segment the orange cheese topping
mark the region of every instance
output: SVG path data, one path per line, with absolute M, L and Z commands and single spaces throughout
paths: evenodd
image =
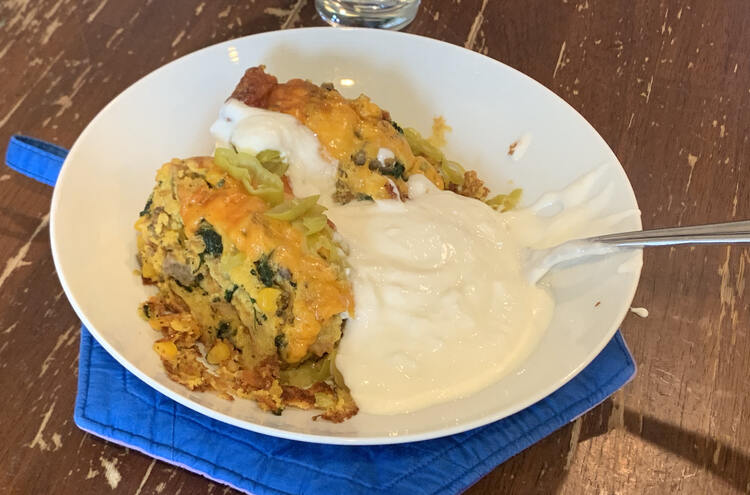
M 211 168 L 212 175 L 218 171 L 223 174 L 224 186 L 209 188 L 205 182 L 194 187 L 181 182 L 177 189 L 178 200 L 186 234 L 194 235 L 203 219 L 211 224 L 224 241 L 224 252 L 229 248 L 227 240 L 251 262 L 259 259 L 262 255 L 272 253 L 271 261 L 289 269 L 298 285 L 293 301 L 294 323 L 293 328 L 287 330 L 287 362 L 296 362 L 304 358 L 310 345 L 314 343 L 324 322 L 333 316 L 346 311 L 353 312 L 353 296 L 350 284 L 345 280 L 340 279 L 334 269 L 326 260 L 308 251 L 304 234 L 290 223 L 270 218 L 262 214 L 270 207 L 261 199 L 247 193 L 242 184 L 221 171 L 209 157 L 200 160 L 200 166 Z
M 276 86 L 269 92 L 267 109 L 289 114 L 295 117 L 313 131 L 329 154 L 338 160 L 340 165 L 347 173 L 347 181 L 354 190 L 366 192 L 374 197 L 382 198 L 390 188 L 386 186 L 388 178 L 368 170 L 367 165 L 354 165 L 352 156 L 363 150 L 370 159 L 376 157 L 380 148 L 389 149 L 404 166 L 407 174 L 420 173 L 426 176 L 439 188 L 444 188 L 443 180 L 434 168 L 424 166 L 412 152 L 405 138 L 391 125 L 388 114 L 363 95 L 353 100 L 348 100 L 335 91 L 327 91 L 305 80 L 295 79 Z M 405 181 L 394 180 L 402 194 L 406 193 Z

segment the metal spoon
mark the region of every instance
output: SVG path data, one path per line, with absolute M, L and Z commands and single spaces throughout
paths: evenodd
M 552 248 L 528 251 L 525 263 L 527 273 L 531 282 L 536 283 L 554 266 L 561 263 L 581 260 L 588 257 L 605 255 L 626 249 L 639 248 L 650 246 L 664 246 L 694 244 L 750 243 L 750 220 L 693 226 L 616 233 L 569 241 Z

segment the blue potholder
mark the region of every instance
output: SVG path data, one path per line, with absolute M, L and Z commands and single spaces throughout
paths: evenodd
M 501 463 L 597 405 L 629 381 L 635 373 L 635 365 L 619 331 L 595 360 L 571 381 L 546 398 L 518 413 L 492 424 L 453 436 L 428 441 L 386 446 L 346 447 L 314 444 L 281 439 L 244 430 L 203 416 L 158 393 L 122 367 L 96 342 L 86 328 L 82 326 L 79 365 L 79 378 L 75 420 L 79 427 L 96 435 L 249 492 L 257 494 L 451 494 L 461 492 Z M 65 149 L 28 137 L 14 135 L 9 144 L 6 159 L 7 166 L 47 184 L 54 184 L 66 153 Z

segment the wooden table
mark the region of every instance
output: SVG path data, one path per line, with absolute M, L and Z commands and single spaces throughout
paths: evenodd
M 530 75 L 563 97 L 597 128 L 616 153 L 630 177 L 643 212 L 645 228 L 750 218 L 750 148 L 746 133 L 750 124 L 750 1 L 627 0 L 424 0 L 417 19 L 407 30 L 460 45 L 493 57 Z M 750 322 L 745 271 L 750 269 L 750 250 L 741 246 L 647 250 L 640 287 L 633 304 L 650 309 L 647 320 L 629 314 L 621 327 L 639 365 L 639 374 L 626 388 L 581 418 L 503 464 L 469 490 L 471 494 L 510 493 L 750 493 Z M 6 169 L 0 171 L 0 436 L 0 493 L 228 493 L 232 491 L 198 476 L 83 433 L 73 423 L 79 324 L 57 280 L 49 249 L 48 214 L 51 189 Z M 0 6 L 0 141 L 4 145 L 12 133 L 21 132 L 69 147 L 83 128 L 110 99 L 143 75 L 177 57 L 227 39 L 270 30 L 319 25 L 312 0 L 4 0 Z

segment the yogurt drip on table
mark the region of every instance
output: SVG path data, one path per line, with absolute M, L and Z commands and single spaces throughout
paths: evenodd
M 599 173 L 595 171 L 558 193 L 545 195 L 529 209 L 500 214 L 480 201 L 437 189 L 428 179 L 415 173 L 408 179 L 409 200 L 359 201 L 336 206 L 330 198 L 335 188 L 337 163 L 325 154 L 314 133 L 291 116 L 246 106 L 235 100 L 228 100 L 211 129 L 220 146 L 232 145 L 240 151 L 279 150 L 289 162 L 288 176 L 296 196 L 319 195 L 349 252 L 350 278 L 355 294 L 355 314 L 348 319 L 335 362 L 361 411 L 373 414 L 405 413 L 471 395 L 492 384 L 519 365 L 533 349 L 550 322 L 554 308 L 553 297 L 543 288 L 529 282 L 520 261 L 525 247 L 543 248 L 579 236 L 606 233 L 615 217 L 596 222 L 598 207 L 608 202 L 610 191 L 606 189 L 590 199 Z M 591 232 L 571 232 L 570 225 L 587 225 Z

